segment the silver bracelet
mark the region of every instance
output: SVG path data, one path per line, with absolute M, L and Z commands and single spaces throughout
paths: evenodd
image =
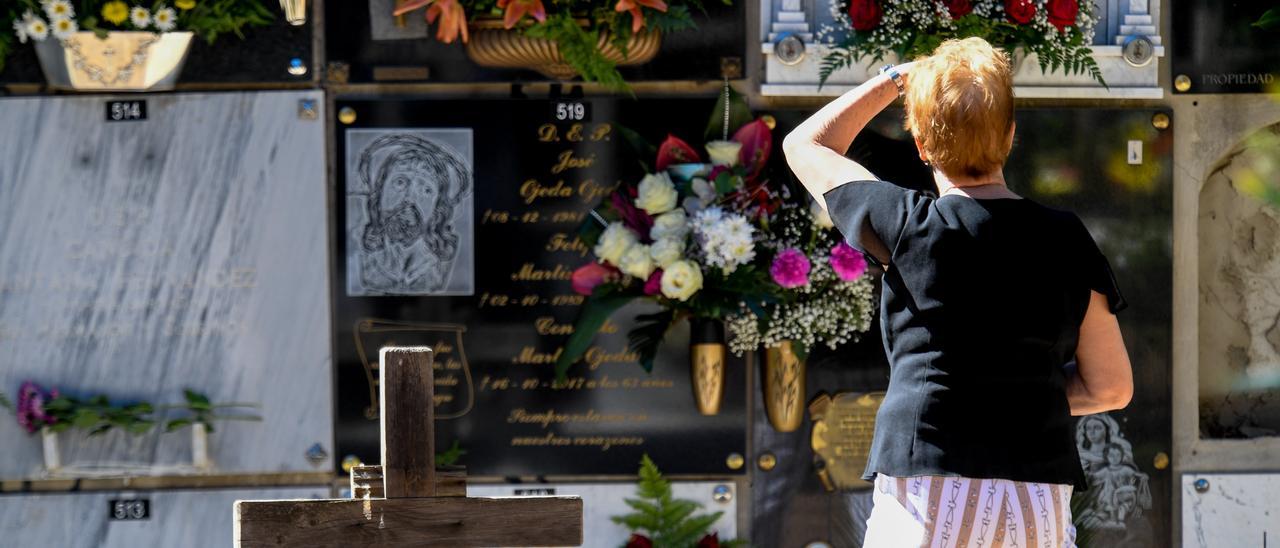
M 885 64 L 879 71 L 880 74 L 887 74 L 891 79 L 897 88 L 899 97 L 905 96 L 905 85 L 902 77 L 893 64 Z

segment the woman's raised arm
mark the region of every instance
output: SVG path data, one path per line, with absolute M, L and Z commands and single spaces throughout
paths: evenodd
M 827 191 L 849 181 L 875 179 L 874 175 L 863 166 L 844 156 L 854 138 L 874 116 L 895 100 L 898 95 L 896 84 L 886 75 L 880 74 L 830 102 L 794 129 L 784 138 L 783 149 L 788 165 L 806 188 L 825 210 L 826 206 L 823 196 Z M 906 84 L 911 63 L 895 67 Z

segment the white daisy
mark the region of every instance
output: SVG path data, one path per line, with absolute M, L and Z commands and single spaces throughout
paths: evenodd
M 151 14 L 146 8 L 139 6 L 134 6 L 130 12 L 130 19 L 132 24 L 135 28 L 142 29 L 146 28 L 151 22 Z
M 74 8 L 68 0 L 50 0 L 42 5 L 51 22 L 52 21 L 62 18 L 70 19 L 75 17 Z
M 78 31 L 78 25 L 74 20 L 67 18 L 59 18 L 52 21 L 52 32 L 55 37 L 61 40 L 65 40 L 71 37 L 74 33 Z
M 163 32 L 172 30 L 176 24 L 176 13 L 172 8 L 166 7 L 162 7 L 155 12 L 153 19 L 155 28 Z
M 44 40 L 49 35 L 49 27 L 47 23 L 38 17 L 34 17 L 27 23 L 26 32 L 29 38 L 38 41 Z
M 25 21 L 16 19 L 13 23 L 14 32 L 20 43 L 27 43 L 27 34 L 26 30 L 27 24 Z

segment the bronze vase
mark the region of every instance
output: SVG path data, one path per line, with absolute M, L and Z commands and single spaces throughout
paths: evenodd
M 779 432 L 791 432 L 797 430 L 803 422 L 805 387 L 805 361 L 795 354 L 791 341 L 782 341 L 779 345 L 765 348 L 765 360 L 763 374 L 763 389 L 767 416 L 774 429 Z
M 691 373 L 694 396 L 698 411 L 704 415 L 716 415 L 719 411 L 723 394 L 726 353 L 726 349 L 723 324 L 718 319 L 691 318 L 690 349 Z

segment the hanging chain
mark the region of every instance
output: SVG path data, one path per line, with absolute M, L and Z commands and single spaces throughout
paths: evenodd
M 724 107 L 722 133 L 722 140 L 728 141 L 728 127 L 730 115 L 730 94 L 729 81 L 727 76 L 725 76 L 724 81 L 723 95 L 724 99 Z

